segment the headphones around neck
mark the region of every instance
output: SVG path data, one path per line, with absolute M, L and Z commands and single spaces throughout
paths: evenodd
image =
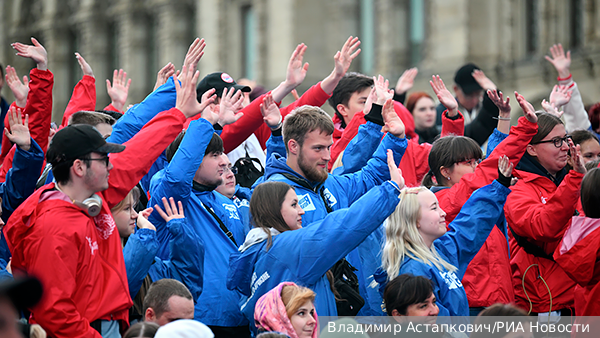
M 95 194 L 89 198 L 86 199 L 82 202 L 77 201 L 73 201 L 73 204 L 77 205 L 79 207 L 91 217 L 93 217 L 97 216 L 100 212 L 102 208 L 102 200 L 100 196 L 96 194 Z

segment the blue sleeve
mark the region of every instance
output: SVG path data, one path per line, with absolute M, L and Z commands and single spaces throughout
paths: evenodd
M 31 138 L 31 146 L 28 152 L 17 147 L 14 155 L 12 168 L 7 172 L 6 180 L 0 187 L 2 202 L 2 219 L 5 223 L 19 205 L 33 193 L 36 186 L 37 180 L 41 173 L 44 159 L 44 153 L 38 144 Z
M 373 188 L 349 208 L 341 209 L 328 214 L 325 218 L 300 229 L 291 232 L 286 238 L 289 243 L 289 251 L 285 254 L 293 255 L 292 247 L 296 247 L 298 259 L 294 261 L 297 265 L 290 268 L 297 271 L 297 276 L 309 285 L 315 283 L 340 259 L 356 248 L 365 238 L 379 227 L 383 222 L 395 209 L 399 201 L 399 190 L 396 184 L 391 182 L 387 182 L 382 185 Z
M 245 199 L 249 201 L 251 199 L 252 193 L 252 189 L 244 187 L 243 187 L 238 184 L 236 187 L 235 193 L 234 195 L 238 197 L 240 199 Z
M 112 134 L 107 138 L 107 142 L 122 144 L 129 140 L 141 130 L 144 126 L 147 123 L 159 113 L 175 107 L 176 99 L 176 92 L 173 77 L 170 77 L 166 83 L 151 93 L 140 103 L 131 108 L 114 124 Z
M 150 187 L 150 183 L 153 176 L 159 171 L 163 169 L 168 164 L 165 153 L 164 151 L 153 164 L 150 169 L 148 173 L 141 179 L 140 183 L 145 192 L 148 192 Z
M 497 129 L 494 129 L 493 133 L 490 136 L 488 140 L 486 152 L 486 157 L 488 157 L 493 151 L 508 135 L 501 132 Z
M 149 229 L 137 229 L 135 233 L 129 236 L 128 240 L 123 250 L 123 254 L 126 268 L 128 285 L 131 298 L 135 298 L 141 287 L 144 279 L 148 273 L 158 249 L 158 242 L 156 238 L 156 231 Z
M 337 168 L 333 171 L 334 174 L 339 175 L 357 172 L 363 168 L 372 157 L 378 146 L 383 136 L 381 130 L 381 126 L 369 121 L 367 123 L 360 126 L 357 135 L 352 139 L 343 152 L 342 166 Z
M 399 164 L 407 147 L 407 142 L 406 138 L 400 139 L 388 133 L 383 139 L 377 148 L 371 159 L 367 163 L 363 169 L 355 173 L 342 175 L 330 175 L 328 180 L 337 185 L 335 188 L 338 191 L 342 191 L 346 194 L 348 201 L 348 206 L 361 197 L 370 189 L 381 184 L 390 179 L 389 170 L 387 163 L 387 149 L 392 149 L 395 162 Z
M 211 139 L 214 132 L 213 126 L 206 119 L 198 119 L 190 123 L 179 147 L 171 161 L 164 170 L 164 173 L 159 182 L 151 187 L 149 205 L 152 206 L 156 204 L 162 205 L 162 197 L 173 197 L 175 201 L 181 201 L 185 208 L 191 193 L 193 178 L 203 159 L 205 151 Z M 149 221 L 156 226 L 158 240 L 161 244 L 161 254 L 164 246 L 165 251 L 171 236 L 168 231 L 164 221 L 157 212 L 153 212 L 149 217 Z M 158 255 L 162 258 L 167 258 L 160 254 Z
M 13 279 L 13 277 L 11 273 L 10 273 L 6 270 L 7 262 L 7 261 L 1 258 L 0 259 L 0 282 L 1 282 L 7 279 Z
M 200 237 L 196 235 L 196 231 L 189 225 L 185 218 L 180 219 L 173 219 L 167 223 L 168 230 L 172 236 L 170 243 L 170 260 L 167 261 L 156 258 L 156 263 L 152 265 L 150 272 L 150 276 L 153 281 L 165 278 L 171 278 L 179 280 L 189 288 L 195 302 L 199 298 L 203 288 L 204 256 L 205 251 L 203 241 Z
M 283 141 L 283 136 L 275 136 L 271 135 L 267 141 L 266 144 L 266 159 L 270 158 L 273 153 L 276 153 L 285 158 L 287 155 L 285 145 Z
M 490 184 L 485 186 L 475 191 L 463 206 L 460 212 L 454 220 L 449 225 L 450 229 L 447 233 L 434 242 L 435 247 L 438 251 L 442 252 L 449 258 L 449 262 L 458 268 L 457 275 L 459 279 L 463 278 L 468 265 L 483 245 L 492 229 L 503 213 L 504 208 L 504 204 L 509 193 L 510 189 L 500 184 L 496 179 Z

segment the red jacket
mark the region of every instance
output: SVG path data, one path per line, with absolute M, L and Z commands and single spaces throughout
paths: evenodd
M 514 302 L 514 288 L 512 284 L 507 240 L 504 233 L 498 227 L 494 227 L 488 238 L 478 253 L 470 263 L 463 278 L 462 282 L 466 292 L 470 307 L 485 307 L 498 303 L 509 303 Z M 457 216 L 464 204 L 474 191 L 490 183 L 498 177 L 498 158 L 505 154 L 515 166 L 520 160 L 533 136 L 537 133 L 538 127 L 537 123 L 531 123 L 524 117 L 520 117 L 518 125 L 511 128 L 509 136 L 498 145 L 494 150 L 477 168 L 474 173 L 464 175 L 459 182 L 448 189 L 443 189 L 436 192 L 440 207 L 447 213 L 446 219 L 447 225 Z
M 432 145 L 428 143 L 418 144 L 418 136 L 414 131 L 414 123 L 410 115 L 410 121 L 413 127 L 412 132 L 413 136 L 408 142 L 407 148 L 399 165 L 407 187 L 412 187 L 419 186 L 423 178 L 429 170 L 428 161 L 429 153 Z M 360 125 L 366 123 L 363 112 L 358 112 L 347 126 L 338 142 L 333 145 L 331 153 L 332 160 L 328 163 L 331 167 L 339 154 L 357 134 Z M 448 119 L 445 112 L 442 116 L 442 136 L 453 134 L 461 136 L 464 131 L 464 119 L 459 112 L 459 117 L 455 120 Z M 408 125 L 403 117 L 399 114 L 402 120 L 408 128 Z M 403 110 L 401 111 L 408 111 L 402 105 L 398 104 Z M 409 129 L 407 129 L 407 136 L 409 136 Z M 334 148 L 337 153 L 334 157 Z
M 525 238 L 530 242 L 542 248 L 546 254 L 552 255 L 558 246 L 566 229 L 569 227 L 579 195 L 579 189 L 584 175 L 571 170 L 564 178 L 558 187 L 549 178 L 525 171 L 517 170 L 515 176 L 519 177 L 519 181 L 514 185 L 505 205 L 505 213 L 508 224 L 517 235 Z M 523 278 L 527 294 L 532 301 L 532 312 L 548 312 L 550 308 L 550 298 L 544 280 L 547 284 L 552 296 L 552 309 L 556 310 L 574 307 L 574 291 L 575 283 L 556 262 L 529 254 L 517 244 L 510 232 L 511 267 L 513 272 L 513 283 L 517 305 L 529 310 L 530 305 L 522 286 Z M 528 268 L 527 275 L 523 276 Z
M 55 190 L 53 182 L 41 188 L 31 196 L 14 212 L 4 229 L 9 248 L 12 253 L 12 267 L 15 272 L 22 270 L 39 278 L 44 286 L 44 297 L 32 310 L 31 321 L 40 324 L 53 337 L 101 337 L 88 323 L 98 319 L 119 320 L 128 323 L 128 311 L 132 304 L 129 294 L 121 243 L 110 209 L 120 202 L 145 174 L 162 151 L 172 142 L 182 129 L 186 117 L 176 108 L 158 114 L 137 135 L 127 142 L 125 151 L 109 155 L 114 166 L 109 175 L 109 188 L 99 194 L 103 201 L 102 210 L 99 216 L 91 218 L 69 201 L 65 195 Z

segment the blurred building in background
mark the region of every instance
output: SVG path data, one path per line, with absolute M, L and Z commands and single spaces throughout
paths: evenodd
M 360 36 L 363 51 L 351 68 L 369 75 L 384 74 L 393 84 L 406 68 L 417 66 L 420 71 L 415 88 L 431 91 L 428 82 L 432 74 L 440 74 L 450 86 L 456 68 L 467 62 L 475 62 L 505 92 L 519 91 L 538 105 L 542 97 L 547 97 L 556 77 L 554 69 L 543 57 L 553 43 L 559 42 L 572 51 L 572 70 L 586 104 L 600 101 L 600 80 L 595 78 L 600 69 L 600 0 L 266 0 L 0 0 L 0 63 L 13 65 L 22 76 L 34 65 L 15 55 L 9 43 L 17 41 L 28 43 L 31 36 L 37 37 L 49 53 L 49 69 L 55 74 L 54 101 L 55 120 L 62 115 L 75 84 L 82 74 L 74 56 L 75 51 L 80 52 L 92 66 L 97 80 L 98 109 L 109 103 L 105 83 L 115 68 L 124 68 L 132 79 L 129 103 L 139 102 L 152 90 L 158 70 L 169 61 L 180 67 L 188 46 L 195 36 L 206 38 L 207 46 L 199 67 L 202 76 L 213 71 L 226 71 L 236 78 L 250 78 L 271 89 L 283 81 L 289 56 L 297 44 L 303 42 L 309 46 L 304 60 L 310 63 L 308 76 L 300 88 L 301 92 L 329 74 L 333 66 L 333 56 L 349 35 Z M 6 85 L 2 95 L 13 98 Z

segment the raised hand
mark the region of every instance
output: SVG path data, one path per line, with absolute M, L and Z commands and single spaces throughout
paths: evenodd
M 569 77 L 570 73 L 571 57 L 569 50 L 565 55 L 564 49 L 560 43 L 554 45 L 549 48 L 551 56 L 545 56 L 545 59 L 551 63 L 557 71 L 560 78 L 565 78 Z
M 307 73 L 309 65 L 308 63 L 303 63 L 303 57 L 307 47 L 304 43 L 298 45 L 292 54 L 288 64 L 285 83 L 291 88 L 295 88 L 302 83 Z
M 121 69 L 118 71 L 114 69 L 112 87 L 111 82 L 107 79 L 106 81 L 107 91 L 112 101 L 113 106 L 120 111 L 123 111 L 124 106 L 128 96 L 128 91 L 131 83 L 131 79 L 127 80 L 127 73 Z
M 281 126 L 282 120 L 282 116 L 278 107 L 270 93 L 269 93 L 264 96 L 263 101 L 260 105 L 260 108 L 263 119 L 269 128 L 273 129 L 277 129 Z
M 373 77 L 375 91 L 376 91 L 377 98 L 374 102 L 380 105 L 382 105 L 389 99 L 393 98 L 394 92 L 389 89 L 389 81 L 381 75 L 377 77 Z
M 8 65 L 6 68 L 6 81 L 13 94 L 15 98 L 16 104 L 19 107 L 25 107 L 27 101 L 27 97 L 29 90 L 29 81 L 27 76 L 23 76 L 23 83 L 19 78 L 16 72 L 15 68 Z
M 17 51 L 17 55 L 23 57 L 30 58 L 35 61 L 38 69 L 43 71 L 47 70 L 48 59 L 46 50 L 36 39 L 32 37 L 31 40 L 34 45 L 26 45 L 21 43 L 15 42 L 10 45 Z
M 515 93 L 514 91 L 515 97 L 521 108 L 527 120 L 533 123 L 537 123 L 538 119 L 536 113 L 535 115 L 535 110 L 532 104 L 527 101 L 522 95 L 515 91 Z
M 348 70 L 351 65 L 352 61 L 359 55 L 362 50 L 358 48 L 361 43 L 358 37 L 354 37 L 350 36 L 344 44 L 341 51 L 337 52 L 334 57 L 335 65 L 334 71 L 336 76 L 339 78 L 343 77 Z
M 552 104 L 557 108 L 559 108 L 563 106 L 569 102 L 571 98 L 572 94 L 572 90 L 569 90 L 568 86 L 562 85 L 555 85 L 552 90 L 549 99 L 551 104 Z
M 80 54 L 76 52 L 76 54 L 75 52 L 76 58 L 83 72 L 84 76 L 87 75 L 93 77 L 94 77 L 93 71 L 91 67 Z
M 370 113 L 372 106 L 373 102 L 376 102 L 377 100 L 377 95 L 375 86 L 373 86 L 365 102 L 365 104 L 363 110 L 363 114 L 366 115 Z
M 564 111 L 556 109 L 556 106 L 553 104 L 543 99 L 542 102 L 542 107 L 546 113 L 551 114 L 559 118 L 563 115 Z
M 150 222 L 149 222 L 148 218 L 153 211 L 152 207 L 145 209 L 139 213 L 138 212 L 137 223 L 138 228 L 143 229 L 148 229 L 156 231 L 156 227 Z
M 176 75 L 174 75 L 174 81 L 177 95 L 176 102 L 176 108 L 178 109 L 188 118 L 192 117 L 200 113 L 211 103 L 217 98 L 214 95 L 207 98 L 202 104 L 197 101 L 196 90 L 195 86 L 199 77 L 199 71 L 194 72 L 190 69 L 183 67 L 182 70 L 183 77 L 182 75 L 181 85 Z M 210 95 L 214 94 L 214 90 L 206 92 Z M 213 125 L 216 122 L 212 122 Z
M 402 175 L 402 171 L 401 170 L 395 162 L 393 154 L 393 152 L 391 149 L 387 149 L 387 161 L 388 167 L 390 174 L 390 180 L 394 182 L 398 185 L 399 189 L 403 189 L 405 185 L 405 181 Z
M 221 101 L 219 107 L 219 117 L 218 121 L 219 125 L 223 126 L 234 123 L 236 121 L 244 114 L 239 112 L 243 107 L 243 103 L 244 97 L 242 91 L 232 87 L 228 89 L 226 88 L 223 92 L 221 97 Z
M 203 49 L 205 48 L 206 44 L 204 39 L 196 38 L 190 46 L 184 60 L 183 66 L 187 68 L 192 70 L 192 74 L 196 69 L 197 65 L 199 61 L 204 54 Z
M 474 70 L 472 74 L 473 77 L 484 90 L 489 90 L 487 89 L 496 90 L 497 88 L 493 81 L 492 81 L 486 76 L 482 70 Z
M 405 93 L 411 89 L 413 87 L 415 78 L 418 73 L 418 68 L 414 67 L 404 71 L 402 75 L 399 78 L 396 85 L 395 90 L 396 94 L 400 95 Z
M 487 94 L 491 101 L 498 107 L 501 114 L 506 114 L 510 115 L 511 109 L 510 105 L 509 103 L 510 99 L 507 95 L 506 100 L 503 99 L 503 93 L 500 91 L 493 90 L 489 90 L 488 89 Z
M 175 66 L 170 62 L 161 69 L 159 71 L 157 75 L 157 79 L 154 87 L 153 90 L 154 91 L 164 84 L 165 84 L 169 77 L 173 76 L 175 73 Z
M 391 134 L 399 138 L 405 138 L 405 126 L 401 119 L 398 116 L 394 109 L 393 101 L 392 99 L 388 99 L 383 106 L 382 112 L 382 116 L 385 123 L 381 131 L 392 133 Z
M 28 116 L 26 113 L 24 122 L 22 116 L 21 109 L 17 109 L 13 106 L 8 112 L 8 116 L 9 128 L 5 127 L 4 132 L 7 137 L 11 142 L 15 144 L 20 148 L 25 151 L 29 151 L 31 144 L 31 139 L 30 132 L 28 126 Z
M 585 174 L 587 171 L 584 164 L 583 159 L 581 155 L 580 145 L 575 146 L 572 140 L 569 137 L 568 142 L 570 151 L 569 152 L 569 159 L 568 161 L 576 172 L 580 173 Z
M 443 81 L 439 75 L 433 75 L 430 84 L 439 101 L 449 110 L 448 115 L 451 117 L 457 114 L 458 103 L 454 97 L 449 91 L 446 87 Z
M 200 104 L 205 106 L 204 107 L 201 113 L 201 117 L 207 120 L 212 124 L 216 124 L 219 118 L 219 106 L 215 104 L 210 104 L 216 101 L 217 95 L 215 94 L 216 90 L 213 88 L 211 88 L 202 95 Z M 210 102 L 206 105 L 205 102 Z
M 180 219 L 185 218 L 184 213 L 182 202 L 178 201 L 176 206 L 173 197 L 170 197 L 168 203 L 166 197 L 163 197 L 162 200 L 164 207 L 165 211 L 163 211 L 156 203 L 155 208 L 160 215 L 167 223 L 173 219 Z
M 510 162 L 508 157 L 506 155 L 502 155 L 498 160 L 498 168 L 501 174 L 506 177 L 510 178 L 512 175 L 512 171 L 514 167 L 513 163 Z

